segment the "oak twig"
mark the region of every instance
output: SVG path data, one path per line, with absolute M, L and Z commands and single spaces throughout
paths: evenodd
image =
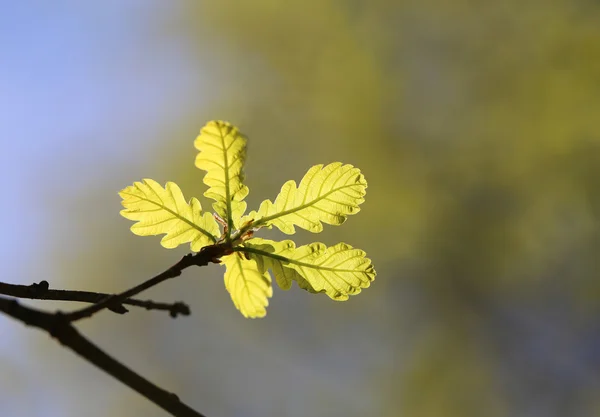
M 72 322 L 85 318 L 87 318 L 104 309 L 109 309 L 123 303 L 126 300 L 164 281 L 181 275 L 182 271 L 191 266 L 204 266 L 211 262 L 218 263 L 220 257 L 232 252 L 230 243 L 224 242 L 204 247 L 197 253 L 191 253 L 186 255 L 178 262 L 167 270 L 148 280 L 134 287 L 119 294 L 113 295 L 97 303 L 65 315 L 66 319 Z
M 0 294 L 26 299 L 69 301 L 84 302 L 96 304 L 112 296 L 111 294 L 73 290 L 66 290 L 50 289 L 46 280 L 27 286 L 0 282 Z M 123 314 L 129 311 L 124 305 L 128 305 L 140 307 L 149 310 L 159 310 L 168 311 L 171 317 L 176 317 L 179 315 L 190 315 L 190 310 L 188 305 L 182 302 L 168 303 L 157 302 L 150 300 L 130 299 L 124 299 L 121 303 L 111 305 L 108 309 L 118 314 Z
M 200 252 L 186 255 L 177 263 L 162 273 L 122 293 L 114 295 L 81 291 L 51 290 L 47 281 L 42 281 L 29 286 L 0 283 L 0 294 L 29 299 L 66 300 L 95 303 L 89 306 L 70 313 L 57 312 L 53 314 L 22 305 L 17 300 L 0 296 L 0 311 L 26 324 L 46 331 L 59 342 L 170 413 L 174 416 L 189 417 L 205 417 L 180 401 L 176 395 L 168 392 L 150 382 L 107 354 L 79 333 L 72 322 L 92 316 L 105 308 L 122 314 L 128 310 L 123 305 L 133 305 L 153 309 L 168 310 L 173 318 L 178 314 L 189 314 L 189 308 L 183 303 L 169 304 L 138 300 L 129 298 L 168 279 L 180 276 L 183 270 L 193 265 L 204 266 L 211 262 L 220 263 L 219 257 L 232 253 L 232 242 L 220 242 L 213 245 L 202 248 Z
M 17 300 L 0 296 L 0 311 L 26 324 L 46 331 L 63 345 L 69 348 L 97 367 L 104 371 L 139 393 L 174 416 L 181 417 L 205 417 L 178 399 L 177 395 L 164 390 L 131 370 L 121 363 L 107 354 L 87 339 L 77 331 L 65 314 L 58 312 L 53 314 L 21 305 Z

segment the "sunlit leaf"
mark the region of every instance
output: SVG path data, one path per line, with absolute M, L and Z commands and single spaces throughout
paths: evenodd
M 201 203 L 193 197 L 188 204 L 176 183 L 168 182 L 164 188 L 154 180 L 145 179 L 141 182 L 136 182 L 119 193 L 122 199 L 122 205 L 126 208 L 120 212 L 123 217 L 137 222 L 130 228 L 135 235 L 145 236 L 165 234 L 161 241 L 162 246 L 169 248 L 174 248 L 183 243 L 191 242 L 191 250 L 198 251 L 205 246 L 215 243 L 220 233 L 218 226 L 211 213 L 201 213 Z
M 245 219 L 253 219 L 255 226 L 274 226 L 287 234 L 294 234 L 297 226 L 315 233 L 321 232 L 323 228 L 322 222 L 333 225 L 339 225 L 345 222 L 348 215 L 357 214 L 360 210 L 359 205 L 363 202 L 367 187 L 367 183 L 359 169 L 348 164 L 344 165 L 338 161 L 325 166 L 320 164 L 310 168 L 297 187 L 295 181 L 291 180 L 284 184 L 274 203 L 269 200 L 263 201 L 258 211 L 251 212 Z
M 222 260 L 226 267 L 225 278 L 225 285 L 231 296 L 233 303 L 244 316 L 250 318 L 256 318 L 265 316 L 268 303 L 268 298 L 272 296 L 271 278 L 268 272 L 259 270 L 258 266 L 255 260 L 251 259 L 247 259 L 240 253 L 233 253 L 233 254 L 223 257 Z
M 341 301 L 346 300 L 352 295 L 360 293 L 362 288 L 367 288 L 376 275 L 374 268 L 364 252 L 344 243 L 339 243 L 331 247 L 318 242 L 296 248 L 293 241 L 274 242 L 262 239 L 249 239 L 239 250 L 250 254 L 272 259 L 273 261 L 263 261 L 265 264 L 279 262 L 283 267 L 292 269 L 305 279 L 315 292 L 324 292 L 332 299 Z M 289 276 L 292 280 L 296 275 Z
M 197 156 L 195 162 L 196 167 L 206 171 L 203 181 L 209 188 L 203 195 L 214 200 L 213 207 L 216 213 L 222 217 L 227 222 L 229 234 L 236 226 L 239 220 L 246 210 L 246 204 L 243 200 L 250 190 L 243 184 L 244 177 L 243 170 L 246 154 L 246 139 L 235 126 L 223 121 L 211 121 L 202 128 L 200 134 L 195 140 L 194 145 L 200 152 Z

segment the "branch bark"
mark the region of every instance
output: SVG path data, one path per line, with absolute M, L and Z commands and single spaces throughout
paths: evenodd
M 131 370 L 121 363 L 107 354 L 79 333 L 65 314 L 58 312 L 53 314 L 21 305 L 17 300 L 0 296 L 0 311 L 28 325 L 44 330 L 61 343 L 81 356 L 88 361 L 139 393 L 174 416 L 181 417 L 205 417 L 178 399 L 177 395 L 164 390 Z
M 0 294 L 25 299 L 69 301 L 83 302 L 95 304 L 111 297 L 111 294 L 85 291 L 50 289 L 47 281 L 42 281 L 28 286 L 23 285 L 0 282 Z M 128 305 L 140 307 L 149 310 L 157 310 L 168 311 L 172 318 L 181 315 L 190 315 L 190 310 L 188 305 L 182 302 L 168 303 L 157 302 L 150 300 L 126 299 L 120 303 L 112 305 L 107 308 L 118 314 L 123 314 L 129 311 L 124 305 Z
M 92 316 L 98 312 L 107 309 L 122 313 L 127 312 L 123 304 L 136 305 L 148 308 L 154 307 L 160 303 L 136 300 L 129 298 L 168 279 L 180 276 L 183 270 L 193 265 L 204 266 L 211 262 L 220 263 L 219 257 L 232 253 L 232 242 L 226 241 L 202 248 L 200 252 L 186 255 L 177 263 L 165 271 L 135 287 L 115 295 L 77 291 L 50 290 L 46 281 L 27 286 L 0 283 L 0 293 L 23 298 L 72 300 L 95 303 L 87 307 L 68 313 L 57 312 L 53 314 L 22 305 L 17 300 L 0 296 L 0 311 L 26 324 L 46 331 L 60 342 L 96 366 L 128 386 L 173 415 L 179 417 L 205 417 L 180 401 L 176 395 L 160 388 L 128 368 L 107 354 L 79 333 L 73 325 L 75 321 Z
M 184 256 L 179 262 L 160 274 L 142 283 L 137 286 L 118 294 L 109 297 L 95 304 L 73 312 L 66 315 L 67 319 L 72 322 L 90 317 L 103 309 L 109 309 L 119 305 L 129 298 L 164 281 L 181 275 L 183 270 L 191 266 L 205 266 L 212 262 L 219 263 L 219 258 L 227 254 L 232 253 L 232 247 L 231 242 L 224 242 L 204 247 L 197 253 L 191 253 Z

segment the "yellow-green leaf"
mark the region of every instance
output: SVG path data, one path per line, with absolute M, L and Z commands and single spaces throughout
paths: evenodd
M 195 162 L 196 167 L 206 171 L 203 181 L 210 188 L 203 194 L 208 198 L 214 199 L 213 208 L 228 224 L 228 236 L 237 225 L 239 220 L 246 210 L 246 204 L 243 200 L 250 190 L 243 184 L 244 177 L 243 170 L 246 154 L 246 139 L 235 126 L 223 121 L 211 121 L 202 128 L 200 134 L 195 140 L 194 145 L 200 152 L 197 156 Z
M 277 260 L 286 268 L 293 269 L 297 274 L 305 279 L 315 292 L 324 292 L 332 299 L 341 301 L 348 299 L 350 295 L 359 294 L 362 288 L 367 288 L 376 275 L 374 268 L 364 252 L 344 243 L 339 243 L 331 247 L 319 242 L 295 248 L 293 241 L 275 242 L 260 240 L 254 245 L 255 239 L 250 239 L 238 250 Z M 276 248 L 282 244 L 286 247 L 285 251 L 280 251 L 281 255 L 277 252 Z M 274 250 L 265 249 L 264 245 L 271 246 Z
M 288 235 L 295 233 L 295 226 L 317 233 L 323 230 L 322 222 L 333 225 L 340 225 L 346 220 L 348 215 L 356 214 L 360 210 L 359 205 L 363 202 L 367 187 L 367 183 L 359 169 L 348 164 L 344 165 L 338 161 L 325 166 L 321 164 L 312 167 L 305 175 L 297 189 L 295 181 L 291 180 L 284 184 L 274 203 L 266 199 L 260 206 L 259 210 L 251 212 L 244 220 L 254 219 L 254 226 L 275 226 Z
M 268 298 L 272 296 L 271 278 L 268 272 L 259 270 L 258 266 L 255 260 L 251 259 L 246 259 L 240 252 L 236 252 L 221 259 L 226 266 L 226 270 L 224 278 L 226 288 L 230 294 L 233 302 L 236 307 L 245 317 L 252 318 L 262 317 L 266 315 L 266 306 L 268 306 Z
M 250 258 L 256 261 L 260 271 L 264 272 L 270 269 L 273 273 L 277 283 L 282 289 L 287 290 L 291 288 L 292 281 L 296 281 L 300 287 L 310 292 L 316 292 L 304 278 L 297 273 L 294 269 L 285 267 L 288 258 L 291 258 L 295 249 L 295 245 L 293 241 L 289 240 L 278 242 L 260 238 L 254 238 L 245 242 L 245 247 L 256 249 L 256 252 L 247 252 Z M 270 254 L 270 256 L 265 256 L 259 253 L 260 251 L 265 252 Z
M 145 179 L 141 182 L 136 182 L 119 193 L 122 199 L 122 204 L 125 209 L 120 212 L 123 217 L 138 222 L 131 226 L 131 231 L 137 235 L 144 236 L 165 234 L 161 241 L 162 246 L 169 248 L 174 248 L 183 243 L 191 242 L 191 251 L 198 251 L 205 246 L 215 243 L 220 233 L 218 226 L 211 213 L 201 213 L 201 204 L 197 199 L 193 198 L 187 203 L 180 188 L 174 183 L 168 181 L 165 188 L 152 179 Z

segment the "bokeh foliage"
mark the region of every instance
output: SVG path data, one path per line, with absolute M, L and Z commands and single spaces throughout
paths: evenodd
M 551 355 L 551 369 L 564 353 L 571 363 L 598 370 L 598 363 L 577 355 L 593 346 L 600 295 L 598 280 L 598 216 L 600 212 L 597 183 L 600 166 L 600 5 L 588 1 L 516 2 L 373 1 L 369 2 L 315 1 L 276 2 L 267 0 L 245 3 L 229 1 L 190 7 L 188 17 L 201 18 L 202 24 L 190 24 L 190 34 L 198 40 L 198 57 L 216 52 L 223 59 L 223 75 L 231 93 L 221 97 L 224 107 L 240 113 L 254 129 L 283 148 L 292 147 L 300 160 L 317 144 L 325 161 L 335 155 L 360 164 L 370 179 L 368 221 L 354 225 L 351 239 L 364 242 L 389 266 L 371 303 L 401 304 L 400 290 L 419 298 L 418 306 L 394 306 L 398 316 L 415 309 L 428 318 L 419 319 L 423 329 L 410 353 L 394 357 L 386 405 L 389 415 L 515 415 L 523 411 L 510 382 L 529 392 L 545 392 L 541 400 L 573 415 L 589 410 L 559 372 L 550 390 L 531 388 L 536 373 L 552 377 L 539 366 L 511 367 L 509 357 L 533 348 L 519 345 L 519 332 L 528 332 L 533 340 L 546 338 L 545 326 L 577 347 Z M 577 378 L 578 392 L 592 392 L 599 387 L 597 378 L 585 373 Z M 406 338 L 393 316 L 371 320 L 387 320 L 393 338 Z M 503 332 L 513 345 L 493 346 Z M 574 394 L 553 397 L 552 391 L 561 387 Z M 521 315 L 535 323 L 520 328 Z M 236 106 L 242 96 L 252 104 Z M 209 38 L 223 50 L 214 52 Z

